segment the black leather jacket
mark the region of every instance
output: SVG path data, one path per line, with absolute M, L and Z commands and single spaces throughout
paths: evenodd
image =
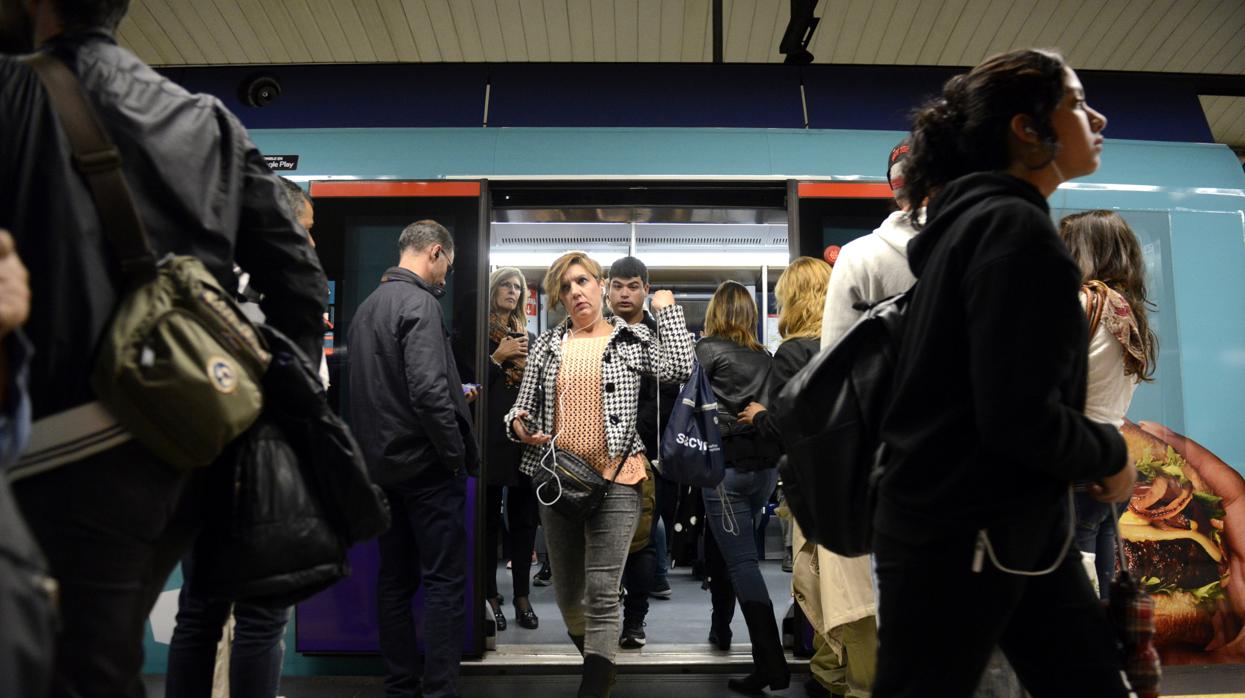
M 465 467 L 474 475 L 480 461 L 471 415 L 462 390 L 461 379 L 438 298 L 445 293 L 405 268 L 395 267 L 386 270 L 379 287 L 360 305 L 350 322 L 348 340 L 350 425 L 362 449 L 371 476 L 379 485 L 393 485 L 417 476 L 434 467 L 457 474 Z
M 753 426 L 738 423 L 737 416 L 750 402 L 766 399 L 763 392 L 771 368 L 772 358 L 768 351 L 750 349 L 720 337 L 711 336 L 701 339 L 696 345 L 697 359 L 708 375 L 714 393 L 719 403 L 719 424 L 723 438 L 723 448 L 728 466 L 741 470 L 755 470 L 774 466 L 780 453 L 777 444 L 760 438 Z
M 254 286 L 266 295 L 262 307 L 270 323 L 291 338 L 310 356 L 319 356 L 327 285 L 319 262 L 286 204 L 278 182 L 236 118 L 215 97 L 191 94 L 160 75 L 101 31 L 59 37 L 45 44 L 77 74 L 94 109 L 123 158 L 124 174 L 157 257 L 170 253 L 192 255 L 202 260 L 225 288 L 235 288 L 234 260 L 250 273 Z M 30 386 L 35 419 L 94 400 L 88 381 L 94 349 L 117 303 L 118 265 L 103 238 L 96 210 L 84 181 L 72 165 L 68 143 L 39 80 L 30 68 L 10 56 L 0 56 L 0 228 L 10 229 L 30 274 L 32 308 L 26 331 L 35 347 Z

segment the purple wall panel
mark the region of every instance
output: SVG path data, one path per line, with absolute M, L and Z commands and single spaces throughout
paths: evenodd
M 298 605 L 296 609 L 296 651 L 306 653 L 378 653 L 376 585 L 379 557 L 376 541 L 369 541 L 350 550 L 348 554 L 352 575 L 314 597 Z M 464 655 L 478 655 L 482 653 L 481 614 L 476 604 L 475 574 L 477 552 L 475 522 L 476 500 L 476 478 L 468 478 L 464 522 L 467 532 L 467 580 L 464 620 Z M 423 646 L 422 622 L 423 593 L 421 588 L 412 604 L 416 622 L 418 645 Z

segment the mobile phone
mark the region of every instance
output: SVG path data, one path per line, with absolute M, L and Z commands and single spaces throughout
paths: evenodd
M 462 390 L 464 394 L 470 393 L 472 389 L 477 389 L 481 386 L 479 384 L 471 383 L 462 384 Z
M 507 337 L 518 338 L 526 338 L 527 336 L 526 332 L 516 332 L 512 331 L 507 333 Z

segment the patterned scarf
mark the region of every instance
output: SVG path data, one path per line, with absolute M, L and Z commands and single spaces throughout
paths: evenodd
M 1147 361 L 1145 347 L 1135 318 L 1128 302 L 1122 295 L 1100 280 L 1092 280 L 1083 284 L 1082 291 L 1086 295 L 1087 301 L 1085 309 L 1089 322 L 1090 336 L 1094 334 L 1101 323 L 1120 344 L 1124 350 L 1125 375 L 1141 376 L 1145 374 Z
M 509 359 L 501 365 L 505 380 L 505 384 L 509 387 L 516 387 L 521 384 L 526 364 L 526 357 L 518 356 Z M 504 323 L 504 316 L 490 315 L 489 339 L 499 345 L 507 336 L 509 332 L 516 331 Z

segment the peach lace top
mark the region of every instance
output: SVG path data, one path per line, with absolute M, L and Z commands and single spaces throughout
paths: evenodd
M 601 381 L 602 360 L 610 336 L 589 338 L 567 339 L 563 346 L 562 358 L 557 379 L 558 405 L 555 416 L 555 431 L 557 435 L 557 446 L 581 457 L 608 480 L 612 478 L 620 456 L 609 456 L 606 440 Z M 644 453 L 636 452 L 628 458 L 617 478 L 617 484 L 632 485 L 647 479 Z M 640 440 L 636 437 L 633 449 L 640 447 Z

